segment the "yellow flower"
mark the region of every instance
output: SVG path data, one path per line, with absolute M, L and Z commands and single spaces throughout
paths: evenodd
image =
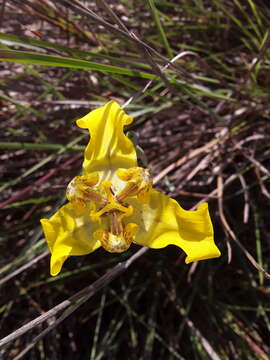
M 82 176 L 76 176 L 68 185 L 66 194 L 69 202 L 63 206 L 49 219 L 40 219 L 51 254 L 51 275 L 57 275 L 61 270 L 63 263 L 69 256 L 82 255 L 90 253 L 101 247 L 110 252 L 122 252 L 128 249 L 132 242 L 155 249 L 165 247 L 170 244 L 180 247 L 187 254 L 186 263 L 199 260 L 220 257 L 220 252 L 213 241 L 213 229 L 206 202 L 200 205 L 196 211 L 186 211 L 174 200 L 152 188 L 152 181 L 147 169 L 138 167 L 136 153 L 133 143 L 126 137 L 123 131 L 124 126 L 129 124 L 134 120 L 124 112 L 116 102 L 112 101 L 100 108 L 96 109 L 77 121 L 79 127 L 89 130 L 91 138 L 85 150 Z

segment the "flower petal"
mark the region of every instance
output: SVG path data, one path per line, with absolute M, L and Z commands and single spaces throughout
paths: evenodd
M 161 193 L 155 190 L 151 190 L 149 199 L 149 203 L 142 205 L 133 198 L 129 203 L 134 207 L 134 216 L 128 220 L 139 224 L 139 230 L 135 238 L 135 243 L 152 248 L 162 248 L 170 244 L 172 244 L 182 248 L 187 255 L 185 262 L 187 263 L 200 260 L 219 257 L 220 253 L 214 242 L 213 235 L 213 229 L 208 209 L 207 203 L 201 204 L 196 211 L 188 211 L 183 209 L 176 201 Z
M 98 171 L 114 174 L 118 168 L 129 168 L 137 165 L 136 151 L 133 144 L 123 132 L 123 126 L 130 124 L 133 120 L 133 118 L 127 115 L 115 101 L 111 101 L 102 107 L 92 111 L 75 123 L 81 128 L 87 128 L 90 133 L 90 140 L 85 150 L 84 160 L 83 165 L 84 173 L 88 173 Z
M 78 255 L 82 255 L 90 253 L 94 251 L 101 246 L 100 242 L 93 237 L 93 233 L 101 226 L 98 222 L 92 222 L 89 215 L 91 210 L 87 208 L 87 210 L 80 214 L 70 202 L 62 207 L 49 219 L 40 219 L 43 229 L 51 254 L 51 275 L 57 275 L 61 270 L 63 264 L 69 256 Z

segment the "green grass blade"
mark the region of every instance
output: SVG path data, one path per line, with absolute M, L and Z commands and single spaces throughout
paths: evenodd
M 112 73 L 148 79 L 153 79 L 157 76 L 149 73 L 147 73 L 118 67 L 109 65 L 101 64 L 84 60 L 77 59 L 66 57 L 47 55 L 22 51 L 12 50 L 4 50 L 0 49 L 0 60 L 5 61 L 26 64 L 61 67 L 68 68 L 90 70 L 98 71 L 108 73 Z
M 118 56 L 112 56 L 98 52 L 89 52 L 60 45 L 45 41 L 31 39 L 31 38 L 9 34 L 0 33 L 0 43 L 6 44 L 10 46 L 17 46 L 34 50 L 39 51 L 46 49 L 55 50 L 58 52 L 64 52 L 75 58 L 79 57 L 87 59 L 96 58 L 109 60 L 113 63 L 123 64 L 138 67 L 145 69 L 149 69 L 149 66 L 139 61 L 131 61 L 126 59 L 122 59 Z
M 60 150 L 65 148 L 65 146 L 60 144 L 47 144 L 45 143 L 41 144 L 34 143 L 14 142 L 0 142 L 0 148 L 4 149 L 13 150 L 17 149 L 32 150 L 51 150 L 55 151 L 56 150 Z M 85 147 L 77 145 L 75 146 L 70 147 L 71 150 L 82 151 L 83 151 Z
M 148 0 L 148 4 L 149 4 L 152 15 L 156 26 L 161 40 L 163 43 L 169 57 L 170 58 L 174 57 L 173 56 L 173 53 L 171 49 L 168 41 L 164 30 L 160 20 L 158 12 L 154 2 L 154 0 Z

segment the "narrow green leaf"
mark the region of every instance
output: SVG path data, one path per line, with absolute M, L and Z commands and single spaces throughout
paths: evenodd
M 59 150 L 65 148 L 65 146 L 60 144 L 51 144 L 41 143 L 43 144 L 35 143 L 34 143 L 14 142 L 0 142 L 0 149 L 6 149 L 13 150 L 17 149 L 34 150 L 54 150 L 52 151 Z M 75 145 L 75 146 L 69 148 L 72 150 L 80 151 L 84 150 L 84 146 Z
M 0 40 L 4 44 L 11 46 L 26 48 L 36 51 L 41 51 L 47 49 L 55 50 L 59 52 L 64 52 L 71 56 L 75 58 L 79 57 L 84 59 L 97 58 L 109 60 L 113 63 L 124 64 L 141 68 L 146 70 L 150 68 L 146 63 L 140 62 L 142 60 L 135 61 L 131 61 L 126 59 L 122 59 L 118 56 L 112 56 L 98 52 L 90 52 L 72 48 L 65 46 L 45 41 L 37 40 L 32 39 L 24 36 L 16 36 L 18 35 L 0 33 Z
M 165 33 L 159 17 L 159 15 L 155 5 L 154 0 L 148 0 L 149 6 L 155 23 L 160 36 L 161 40 L 163 43 L 169 57 L 171 58 L 173 57 L 173 53 L 171 49 Z
M 151 79 L 151 80 L 156 78 L 156 75 L 148 73 L 118 67 L 109 65 L 101 64 L 84 60 L 77 59 L 66 57 L 55 56 L 29 52 L 13 50 L 4 50 L 0 49 L 0 60 L 5 61 L 26 64 L 40 65 L 47 66 L 54 66 L 58 67 L 79 69 L 101 71 L 101 72 L 110 73 L 120 74 L 142 78 Z

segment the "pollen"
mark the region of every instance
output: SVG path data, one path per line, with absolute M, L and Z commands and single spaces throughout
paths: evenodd
M 138 228 L 137 224 L 131 223 L 130 223 L 120 229 L 118 233 L 114 233 L 113 231 L 109 231 L 105 229 L 101 229 L 97 230 L 94 234 L 95 238 L 99 240 L 101 244 L 102 247 L 107 251 L 113 253 L 120 253 L 126 251 L 130 246 L 138 230 Z
M 102 197 L 98 192 L 95 186 L 96 186 L 99 180 L 99 176 L 97 172 L 90 174 L 81 176 L 77 176 L 69 183 L 67 187 L 66 194 L 67 199 L 71 202 L 76 209 L 80 211 L 84 210 L 88 201 L 93 201 L 99 203 L 105 204 L 107 202 L 106 198 Z
M 88 209 L 88 204 L 90 204 L 89 209 L 89 216 L 91 221 L 99 223 L 101 227 L 95 231 L 94 235 L 95 239 L 99 240 L 102 247 L 109 252 L 123 252 L 129 248 L 137 233 L 139 228 L 137 224 L 128 221 L 133 213 L 133 207 L 128 203 L 129 197 L 136 197 L 141 202 L 147 201 L 147 194 L 151 188 L 152 182 L 148 170 L 139 167 L 135 167 L 130 169 L 119 169 L 117 173 L 119 179 L 122 186 L 118 184 L 112 184 L 109 180 L 99 181 L 99 172 L 75 177 L 68 185 L 66 194 L 68 199 L 78 211 L 84 211 Z
M 119 178 L 127 183 L 126 185 L 117 196 L 118 200 L 122 201 L 129 197 L 136 196 L 140 202 L 145 203 L 148 201 L 148 194 L 152 187 L 152 179 L 148 170 L 140 167 L 134 167 L 129 169 L 118 169 L 117 174 Z

